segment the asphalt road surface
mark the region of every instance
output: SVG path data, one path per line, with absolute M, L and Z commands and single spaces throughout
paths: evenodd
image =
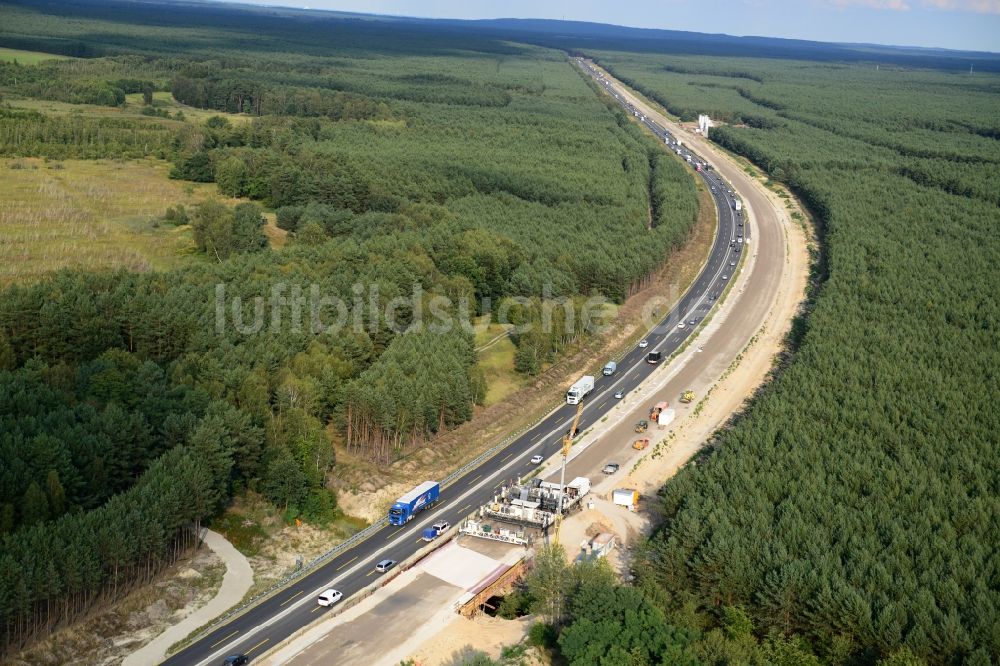
M 425 545 L 420 536 L 423 528 L 443 519 L 455 524 L 492 498 L 496 489 L 510 478 L 525 474 L 535 467 L 528 460 L 537 453 L 547 458 L 559 451 L 562 437 L 570 427 L 577 406 L 562 405 L 492 458 L 442 490 L 440 502 L 431 509 L 419 514 L 405 527 L 387 525 L 371 537 L 300 578 L 251 609 L 219 627 L 163 662 L 172 665 L 221 664 L 227 655 L 245 654 L 252 660 L 331 609 L 316 605 L 317 594 L 331 586 L 341 591 L 346 598 L 375 581 L 374 564 L 385 558 L 403 561 Z M 674 308 L 647 334 L 648 348 L 634 348 L 619 360 L 617 372 L 609 377 L 596 375 L 594 390 L 584 401 L 579 433 L 600 420 L 615 405 L 614 392 L 633 390 L 660 366 L 647 363 L 648 352 L 661 351 L 664 362 L 676 351 L 704 318 L 733 275 L 732 261 L 737 261 L 745 244 L 738 241 L 745 235 L 741 215 L 734 210 L 735 200 L 713 169 L 698 173 L 711 188 L 718 211 L 718 229 L 707 263 Z M 664 141 L 665 148 L 691 157 L 691 165 L 705 161 L 686 147 L 676 145 L 676 137 L 638 111 L 586 62 L 579 61 L 580 66 L 608 90 L 625 110 Z

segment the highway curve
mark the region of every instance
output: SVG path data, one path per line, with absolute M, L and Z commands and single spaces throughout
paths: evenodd
M 432 523 L 443 519 L 456 524 L 493 496 L 494 490 L 507 480 L 532 470 L 529 458 L 536 453 L 548 457 L 556 453 L 574 414 L 575 406 L 561 405 L 499 452 L 443 489 L 440 503 L 403 527 L 385 525 L 364 541 L 344 551 L 226 623 L 216 627 L 163 663 L 174 665 L 217 664 L 230 654 L 246 654 L 252 659 L 278 645 L 285 638 L 330 611 L 314 601 L 320 591 L 334 586 L 348 597 L 375 581 L 374 563 L 387 557 L 402 562 L 421 548 L 420 532 Z M 716 188 L 713 195 L 718 211 L 718 229 L 708 260 L 687 292 L 648 335 L 649 349 L 632 349 L 619 360 L 617 373 L 611 377 L 597 376 L 595 389 L 585 402 L 580 428 L 581 432 L 599 421 L 618 403 L 611 397 L 616 390 L 632 391 L 654 371 L 661 372 L 664 366 L 645 363 L 647 351 L 661 351 L 665 359 L 680 347 L 696 327 L 686 324 L 693 319 L 698 324 L 717 302 L 710 297 L 722 292 L 733 272 L 730 263 L 735 254 L 730 246 L 741 231 L 731 198 L 715 171 L 724 176 L 740 195 L 753 220 L 746 235 L 755 255 L 748 285 L 728 314 L 726 323 L 741 322 L 740 329 L 756 330 L 769 308 L 781 278 L 785 247 L 784 233 L 775 210 L 756 184 L 731 162 L 713 156 L 714 150 L 683 132 L 683 145 L 694 147 L 693 160 L 712 163 L 715 168 L 698 174 Z M 676 138 L 677 128 L 604 77 L 604 86 L 615 89 L 621 105 L 646 117 L 644 124 L 665 142 L 666 130 Z M 566 476 L 592 475 L 609 441 L 592 446 L 573 460 Z M 577 64 L 596 77 L 589 64 L 578 59 Z

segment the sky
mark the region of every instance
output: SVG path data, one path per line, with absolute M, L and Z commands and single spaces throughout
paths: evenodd
M 276 5 L 435 18 L 544 18 L 588 21 L 638 27 L 659 28 L 728 34 L 794 38 L 833 42 L 854 42 L 1000 52 L 1000 0 L 622 0 L 617 2 L 589 0 L 276 0 L 239 0 L 246 3 Z

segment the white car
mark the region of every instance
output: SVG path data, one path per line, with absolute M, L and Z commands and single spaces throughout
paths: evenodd
M 543 461 L 543 456 L 541 455 L 535 455 L 530 458 L 530 463 L 533 464 L 537 465 L 542 463 Z
M 647 348 L 649 344 L 648 340 L 644 339 L 639 342 L 638 347 L 641 349 Z
M 321 593 L 318 598 L 317 601 L 320 606 L 330 606 L 340 601 L 343 595 L 340 591 L 330 588 Z
M 685 328 L 685 324 L 682 322 L 680 322 L 677 326 L 678 329 L 683 329 Z

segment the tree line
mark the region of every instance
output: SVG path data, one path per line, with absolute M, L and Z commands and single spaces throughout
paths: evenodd
M 124 595 L 159 572 L 193 543 L 190 528 L 218 513 L 232 497 L 248 491 L 266 497 L 285 518 L 324 521 L 336 516 L 334 442 L 343 441 L 354 455 L 389 464 L 471 416 L 486 390 L 469 335 L 457 326 L 463 301 L 477 315 L 517 295 L 533 299 L 522 316 L 535 317 L 544 294 L 576 300 L 598 294 L 617 301 L 661 264 L 693 225 L 697 209 L 693 180 L 682 167 L 650 157 L 655 143 L 601 103 L 559 53 L 455 36 L 445 53 L 434 40 L 389 40 L 399 58 L 370 57 L 374 49 L 284 40 L 281 24 L 259 35 L 260 52 L 249 56 L 222 31 L 209 54 L 197 48 L 89 59 L 45 64 L 3 89 L 57 100 L 67 80 L 144 95 L 177 85 L 179 98 L 203 92 L 206 107 L 247 113 L 247 99 L 228 106 L 244 82 L 260 82 L 263 98 L 250 86 L 249 119 L 125 117 L 80 107 L 66 115 L 3 109 L 0 134 L 6 154 L 80 158 L 156 156 L 171 160 L 174 179 L 217 183 L 222 193 L 254 200 L 236 205 L 169 206 L 163 218 L 189 226 L 197 253 L 181 268 L 165 273 L 61 271 L 36 283 L 10 286 L 0 296 L 0 448 L 11 469 L 0 471 L 1 582 L 0 629 L 8 649 Z M 445 295 L 449 334 L 409 330 L 415 290 L 419 307 Z M 566 329 L 530 343 L 540 351 L 523 372 L 536 372 L 576 334 Z M 136 25 L 123 40 L 142 34 L 145 45 L 184 43 L 191 25 L 169 31 Z M 327 330 L 338 308 L 309 306 L 312 289 L 351 308 L 345 327 Z M 263 229 L 264 206 L 289 234 L 283 249 L 269 248 Z M 58 37 L 67 25 L 55 16 L 39 30 Z M 275 50 L 275 42 L 294 43 L 310 55 Z M 176 469 L 176 492 L 162 490 Z M 215 63 L 204 77 L 197 63 Z M 97 22 L 114 33 L 118 24 Z
M 752 113 L 775 121 L 751 126 L 724 125 L 711 130 L 710 138 L 788 184 L 816 216 L 822 243 L 808 316 L 799 320 L 781 371 L 732 427 L 717 434 L 703 453 L 661 490 L 662 520 L 637 571 L 647 592 L 668 613 L 691 613 L 712 623 L 728 607 L 742 607 L 756 636 L 799 637 L 824 664 L 868 664 L 880 659 L 933 664 L 988 664 L 1000 657 L 995 628 L 1000 612 L 1000 597 L 989 573 L 997 568 L 998 505 L 992 488 L 999 473 L 991 449 L 997 428 L 991 358 L 1000 315 L 990 285 L 997 242 L 991 230 L 1000 219 L 989 185 L 994 171 L 967 164 L 989 164 L 1000 157 L 994 140 L 967 130 L 995 123 L 996 92 L 964 77 L 938 72 L 829 71 L 816 64 L 720 59 L 713 65 L 720 73 L 736 69 L 759 72 L 762 83 L 756 97 L 779 101 L 782 111 L 758 104 Z M 713 61 L 698 62 L 699 75 L 655 72 L 656 63 L 684 58 L 605 53 L 602 57 L 659 99 L 694 110 L 697 102 L 684 78 L 697 82 Z M 749 99 L 721 91 L 710 103 L 728 103 L 729 118 L 740 118 Z

